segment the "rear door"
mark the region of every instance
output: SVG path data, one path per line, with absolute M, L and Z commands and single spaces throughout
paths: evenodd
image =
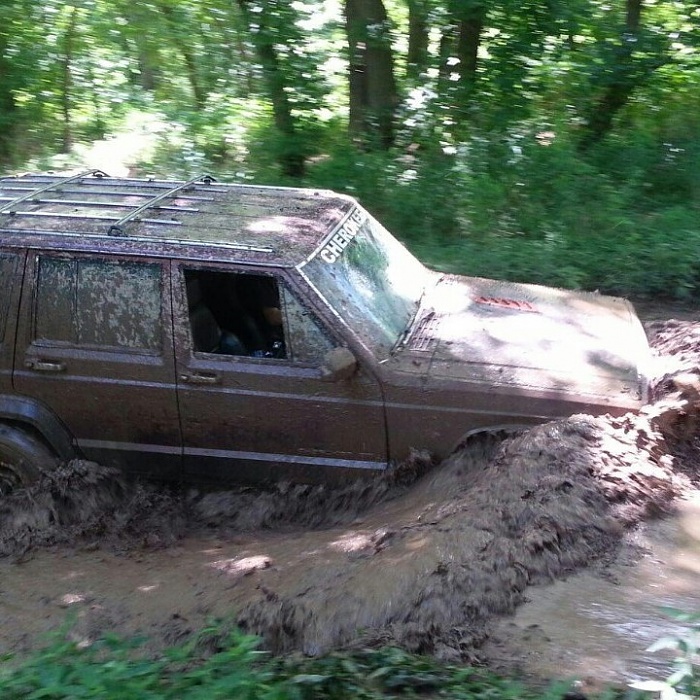
M 320 369 L 325 352 L 340 344 L 277 272 L 257 273 L 239 269 L 192 267 L 173 263 L 174 313 L 179 404 L 181 409 L 185 473 L 188 478 L 239 481 L 256 481 L 285 478 L 315 481 L 385 469 L 387 462 L 386 428 L 381 388 L 374 376 L 362 367 L 351 380 L 323 382 Z
M 164 477 L 178 476 L 181 465 L 181 440 L 177 408 L 168 265 L 163 261 L 93 255 L 29 252 L 18 337 L 14 384 L 17 392 L 42 402 L 55 412 L 76 438 L 80 448 L 87 457 L 105 464 L 129 468 Z

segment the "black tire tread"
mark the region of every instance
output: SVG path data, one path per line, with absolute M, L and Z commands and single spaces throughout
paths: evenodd
M 50 471 L 56 468 L 59 462 L 58 457 L 41 440 L 22 428 L 0 422 L 0 462 L 7 461 L 16 469 L 23 486 L 29 485 L 38 479 L 43 472 Z

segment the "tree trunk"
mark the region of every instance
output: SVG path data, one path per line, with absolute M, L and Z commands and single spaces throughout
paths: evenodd
M 199 111 L 203 110 L 206 100 L 206 92 L 202 87 L 199 79 L 196 61 L 193 53 L 187 45 L 183 42 L 178 42 L 185 64 L 189 82 L 191 86 L 196 106 Z
M 642 3 L 642 0 L 627 0 L 626 7 L 626 31 L 632 33 L 637 33 L 640 28 Z
M 8 160 L 13 151 L 13 139 L 15 135 L 15 123 L 17 108 L 13 92 L 11 88 L 13 84 L 11 66 L 6 57 L 7 37 L 0 33 L 0 162 Z
M 349 130 L 352 137 L 366 145 L 377 145 L 383 149 L 388 149 L 394 141 L 394 117 L 398 102 L 398 94 L 394 74 L 394 66 L 388 19 L 382 0 L 346 0 L 345 9 L 346 27 L 349 49 L 349 77 L 350 107 Z
M 138 86 L 146 92 L 155 92 L 159 84 L 161 74 L 158 49 L 162 40 L 162 32 L 160 28 L 154 29 L 160 17 L 156 16 L 158 9 L 155 5 L 146 5 L 126 0 L 121 0 L 114 8 L 126 17 L 127 26 L 120 30 L 120 45 L 123 52 L 128 56 L 134 56 L 138 73 L 132 71 L 129 76 L 130 85 Z
M 428 46 L 429 42 L 429 27 L 428 23 L 429 13 L 429 0 L 408 0 L 409 22 L 408 50 L 407 55 L 407 74 L 410 80 L 416 81 L 423 72 L 428 68 L 429 60 Z
M 464 119 L 471 101 L 477 79 L 478 55 L 487 13 L 487 6 L 480 2 L 465 2 L 465 0 L 453 0 L 451 11 L 451 24 L 444 29 L 440 49 L 440 71 L 438 89 L 445 101 L 453 107 L 453 114 L 458 121 Z
M 648 63 L 644 68 L 635 65 L 634 49 L 638 44 L 641 22 L 642 0 L 626 0 L 626 18 L 624 30 L 615 64 L 611 66 L 607 84 L 601 95 L 590 110 L 585 132 L 579 144 L 579 150 L 585 151 L 602 140 L 612 130 L 615 116 L 628 102 L 633 92 L 659 67 L 665 62 L 662 58 L 655 64 Z
M 97 87 L 97 83 L 92 66 L 91 64 L 88 68 L 88 73 L 91 89 L 91 97 L 95 118 L 94 124 L 97 136 L 100 139 L 104 139 L 106 132 L 106 124 L 103 115 L 103 108 L 101 99 Z
M 263 75 L 272 106 L 275 125 L 285 139 L 285 147 L 278 159 L 285 175 L 296 178 L 303 177 L 305 170 L 305 160 L 304 155 L 297 146 L 297 126 L 286 92 L 286 81 L 275 46 L 274 38 L 270 33 L 268 23 L 267 5 L 264 1 L 260 7 L 261 11 L 250 17 L 249 0 L 237 0 L 249 28 L 253 24 L 257 25 L 251 33 L 252 41 L 262 68 Z
M 478 64 L 478 52 L 481 40 L 481 36 L 484 26 L 486 12 L 484 7 L 478 7 L 462 16 L 459 21 L 459 32 L 457 44 L 457 56 L 459 63 L 460 82 L 463 86 L 467 85 L 471 86 L 475 83 Z
M 206 92 L 202 86 L 200 81 L 198 68 L 194 53 L 188 43 L 181 38 L 179 34 L 178 20 L 175 16 L 172 7 L 166 4 L 159 4 L 158 8 L 167 20 L 172 29 L 171 38 L 181 55 L 183 59 L 187 76 L 192 92 L 197 110 L 203 109 L 207 97 Z
M 62 152 L 67 153 L 71 150 L 73 144 L 73 140 L 71 116 L 71 105 L 73 80 L 72 75 L 72 67 L 76 29 L 77 25 L 77 7 L 71 7 L 67 26 L 65 32 L 63 44 L 62 71 L 61 94 L 61 108 L 63 119 Z
M 141 88 L 147 92 L 155 92 L 158 86 L 160 70 L 157 66 L 157 58 L 146 40 L 137 33 L 136 37 L 137 59 L 137 63 L 139 71 L 139 83 Z

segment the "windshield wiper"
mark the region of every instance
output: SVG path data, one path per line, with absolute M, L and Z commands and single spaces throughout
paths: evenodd
M 389 352 L 390 357 L 405 346 L 413 332 L 419 321 L 427 316 L 434 314 L 435 310 L 433 307 L 426 309 L 427 313 L 423 314 L 420 313 L 423 308 L 423 302 L 428 292 L 434 290 L 445 276 L 445 274 L 437 274 L 434 282 L 430 281 L 423 286 L 419 299 L 417 301 L 415 311 L 406 327 L 401 333 Z
M 392 355 L 405 346 L 414 328 L 417 324 L 426 292 L 427 285 L 424 285 L 419 298 L 417 302 L 415 311 L 405 329 L 400 334 L 397 340 L 392 347 L 389 354 Z

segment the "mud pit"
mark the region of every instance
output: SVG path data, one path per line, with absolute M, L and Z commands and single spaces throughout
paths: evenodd
M 630 544 L 629 533 L 637 524 L 672 511 L 674 499 L 698 486 L 700 444 L 696 422 L 700 399 L 695 387 L 700 366 L 700 322 L 655 320 L 647 329 L 657 350 L 655 402 L 639 415 L 619 418 L 578 416 L 541 426 L 516 437 L 474 443 L 430 471 L 424 456 L 417 455 L 390 477 L 337 490 L 284 485 L 271 492 L 178 493 L 124 483 L 111 471 L 88 463 L 74 462 L 28 493 L 8 498 L 0 506 L 0 653 L 32 649 L 45 633 L 72 616 L 71 637 L 87 642 L 105 632 L 148 635 L 154 648 L 181 641 L 213 619 L 262 635 L 271 651 L 319 654 L 334 648 L 388 643 L 451 660 L 480 658 L 485 652 L 502 662 L 521 658 L 499 632 L 497 652 L 485 645 L 500 615 L 510 615 L 539 585 L 588 567 L 588 575 L 607 577 L 619 556 L 642 558 L 644 545 Z

